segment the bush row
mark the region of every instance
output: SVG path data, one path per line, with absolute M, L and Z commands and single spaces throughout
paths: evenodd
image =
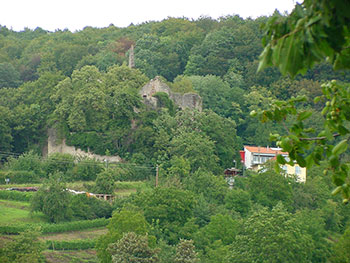
M 8 200 L 21 201 L 28 201 L 28 203 L 34 194 L 33 192 L 24 192 L 5 190 L 0 190 L 0 199 Z
M 52 250 L 81 250 L 94 248 L 96 243 L 96 239 L 87 239 L 81 240 L 82 239 L 78 240 L 67 241 L 47 240 L 46 243 L 46 248 Z
M 72 231 L 83 230 L 92 228 L 103 227 L 108 225 L 109 221 L 109 219 L 103 218 L 98 218 L 100 219 L 90 220 L 83 220 L 70 222 L 55 224 L 48 224 L 42 225 L 42 233 L 58 233 Z
M 5 179 L 10 179 L 10 183 L 20 183 L 18 184 L 25 183 L 39 183 L 40 181 L 40 177 L 35 172 L 31 171 L 18 171 L 12 170 L 10 171 L 0 171 L 0 182 L 4 183 L 5 181 Z
M 1 225 L 0 228 L 0 234 L 8 234 L 6 235 L 18 234 L 25 231 L 26 230 L 31 227 L 32 227 L 32 225 L 26 224 L 17 224 L 15 225 Z
M 52 154 L 45 159 L 41 157 L 33 152 L 27 152 L 17 158 L 9 158 L 7 163 L 4 164 L 4 168 L 0 172 L 0 184 L 4 184 L 6 178 L 10 178 L 10 183 L 37 183 L 49 177 L 49 175 L 59 172 L 65 174 L 65 180 L 68 181 L 83 180 L 81 181 L 96 180 L 96 175 L 102 171 L 104 164 L 96 160 L 85 158 L 75 158 L 73 155 L 57 153 Z
M 0 226 L 0 234 L 18 234 L 24 231 L 29 228 L 36 227 L 41 227 L 41 231 L 43 234 L 48 233 L 59 233 L 71 231 L 75 231 L 101 227 L 108 225 L 110 219 L 100 218 L 101 219 L 89 220 L 85 220 L 69 222 L 57 224 L 22 224 L 14 225 Z

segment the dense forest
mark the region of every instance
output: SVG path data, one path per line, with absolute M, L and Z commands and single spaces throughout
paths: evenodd
M 311 135 L 315 136 L 323 129 L 325 120 L 323 111 L 326 101 L 313 99 L 322 95 L 322 84 L 333 79 L 341 83 L 350 82 L 350 76 L 347 70 L 333 70 L 332 63 L 323 60 L 294 78 L 281 74 L 278 68 L 270 67 L 258 71 L 259 56 L 263 51 L 264 25 L 273 19 L 287 19 L 277 11 L 273 16 L 243 19 L 237 15 L 218 18 L 202 17 L 196 20 L 173 18 L 120 28 L 111 25 L 106 28 L 87 27 L 80 31 L 58 30 L 52 33 L 41 28 L 14 31 L 0 25 L 0 177 L 2 185 L 7 177 L 15 184 L 38 184 L 41 188 L 29 199 L 32 213 L 44 213 L 46 222 L 67 224 L 76 220 L 96 220 L 109 217 L 107 232 L 94 242 L 99 262 L 206 262 L 211 263 L 240 262 L 350 262 L 350 207 L 343 204 L 340 196 L 331 194 L 335 181 L 323 173 L 328 163 L 320 161 L 317 166 L 308 166 L 306 183 L 298 183 L 291 177 L 283 176 L 269 163 L 261 173 L 245 171 L 244 176 L 236 177 L 233 189 L 229 188 L 224 176 L 224 170 L 236 165 L 241 168 L 239 152 L 244 145 L 277 146 L 270 139 L 270 133 L 288 137 L 288 130 L 301 116 L 286 116 L 280 124 L 277 116 L 273 122 L 259 121 L 251 112 L 268 112 L 275 101 L 286 102 L 299 96 L 292 106 L 299 111 L 312 113 L 312 118 L 303 118 L 305 127 L 311 128 Z M 203 110 L 181 109 L 165 94 L 158 93 L 159 106 L 155 108 L 144 104 L 138 90 L 157 76 L 177 93 L 197 93 L 203 100 Z M 101 155 L 118 155 L 123 162 L 107 164 L 59 153 L 44 157 L 42 153 L 47 144 L 49 128 L 55 128 L 61 140 L 65 139 L 67 144 Z M 145 185 L 132 194 L 116 198 L 110 203 L 79 195 L 73 195 L 65 191 L 68 183 L 83 182 L 84 191 L 114 194 L 119 182 L 144 181 Z M 12 251 L 26 238 L 31 239 L 33 247 L 20 255 L 33 258 L 31 262 L 42 262 L 41 248 L 33 233 L 30 238 L 25 233 L 14 244 L 0 247 L 0 258 L 7 262 L 21 262 L 21 258 Z M 128 65 L 131 45 L 134 47 L 135 66 L 131 69 Z M 0 199 L 23 200 L 15 194 L 0 193 Z M 342 160 L 348 161 L 350 155 L 348 149 L 341 150 Z M 156 172 L 159 176 L 158 187 L 154 187 Z
M 254 20 L 241 18 L 237 16 L 228 16 L 217 20 L 204 17 L 194 21 L 183 19 L 170 18 L 160 22 L 150 22 L 125 28 L 118 28 L 112 25 L 107 28 L 100 29 L 88 27 L 76 32 L 64 31 L 48 32 L 40 28 L 18 32 L 11 31 L 3 25 L 0 30 L 1 43 L 0 52 L 1 138 L 0 151 L 22 153 L 31 149 L 40 150 L 46 140 L 48 127 L 58 126 L 71 144 L 90 149 L 101 154 L 108 150 L 112 154 L 118 154 L 125 158 L 126 152 L 130 158 L 136 153 L 142 153 L 149 159 L 158 159 L 156 141 L 160 132 L 153 123 L 164 118 L 167 113 L 153 112 L 142 108 L 137 91 L 148 81 L 158 75 L 164 77 L 176 90 L 197 92 L 202 98 L 205 116 L 211 115 L 215 118 L 223 118 L 223 122 L 233 121 L 237 135 L 230 136 L 240 145 L 231 150 L 236 152 L 242 144 L 269 145 L 269 133 L 279 129 L 272 124 L 259 123 L 248 115 L 253 109 L 265 109 L 275 99 L 286 100 L 292 96 L 305 95 L 310 99 L 301 105 L 317 111 L 322 107 L 314 103 L 313 98 L 321 94 L 320 84 L 326 80 L 336 79 L 347 81 L 349 76 L 343 72 L 334 72 L 329 64 L 321 63 L 302 77 L 298 77 L 294 80 L 283 76 L 273 67 L 257 73 L 258 57 L 262 50 L 262 34 L 261 25 L 269 18 L 263 17 Z M 135 69 L 130 70 L 126 67 L 128 59 L 128 51 L 131 45 L 135 45 Z M 137 130 L 130 130 L 131 120 L 137 120 Z M 139 113 L 135 114 L 134 107 L 140 108 Z M 316 118 L 313 125 L 317 126 Z

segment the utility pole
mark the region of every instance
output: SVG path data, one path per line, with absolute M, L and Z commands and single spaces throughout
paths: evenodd
M 156 170 L 156 178 L 155 187 L 158 187 L 158 183 L 159 173 L 159 167 L 157 163 Z

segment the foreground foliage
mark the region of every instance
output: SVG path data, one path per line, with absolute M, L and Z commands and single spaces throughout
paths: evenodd
M 260 69 L 272 65 L 277 66 L 283 74 L 297 75 L 299 73 L 304 73 L 316 63 L 326 59 L 331 62 L 335 69 L 350 69 L 349 62 L 349 18 L 350 4 L 346 1 L 325 1 L 306 0 L 302 3 L 296 5 L 292 13 L 287 17 L 274 16 L 267 24 L 263 43 L 265 48 L 260 58 Z M 350 100 L 350 89 L 348 84 L 341 84 L 333 80 L 329 83 L 322 86 L 323 95 L 315 100 L 325 102 L 325 106 L 322 111 L 324 118 L 324 124 L 321 131 L 317 131 L 311 127 L 304 125 L 304 121 L 312 116 L 312 111 L 298 111 L 296 105 L 304 100 L 300 98 L 294 98 L 287 101 L 279 101 L 275 103 L 272 109 L 261 113 L 263 122 L 269 119 L 283 123 L 289 114 L 297 117 L 296 122 L 287 131 L 289 135 L 283 136 L 277 134 L 273 135 L 273 139 L 278 141 L 278 145 L 289 152 L 290 162 L 296 161 L 303 167 L 309 167 L 314 163 L 318 164 L 322 160 L 326 160 L 328 164 L 325 173 L 329 172 L 336 187 L 333 194 L 342 193 L 344 203 L 348 203 L 350 198 L 350 190 L 349 177 L 350 169 L 347 161 L 343 159 L 343 153 L 348 149 L 350 132 L 349 128 L 350 114 L 349 110 Z M 284 164 L 286 160 L 279 158 L 279 163 Z M 317 133 L 316 137 L 311 134 Z

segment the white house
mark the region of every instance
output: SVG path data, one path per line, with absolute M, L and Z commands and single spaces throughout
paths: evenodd
M 281 155 L 285 157 L 286 160 L 288 160 L 288 152 L 282 152 L 280 148 L 267 147 L 253 146 L 244 146 L 244 150 L 240 152 L 241 156 L 242 162 L 245 168 L 257 171 L 261 169 L 263 164 L 269 160 L 276 159 L 277 155 Z M 280 167 L 284 170 L 285 174 L 296 175 L 297 181 L 302 182 L 306 182 L 306 168 L 301 167 L 297 164 L 293 165 L 286 164 Z

